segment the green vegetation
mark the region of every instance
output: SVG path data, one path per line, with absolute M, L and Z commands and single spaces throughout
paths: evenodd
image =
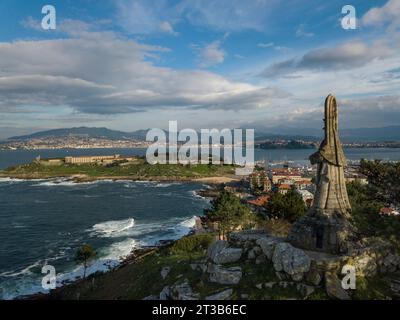
M 280 142 L 278 143 L 274 141 L 269 141 L 261 143 L 257 146 L 262 149 L 314 149 L 315 145 L 296 140 L 290 140 L 283 143 Z
M 362 185 L 356 182 L 351 182 L 347 186 L 349 198 L 352 208 L 352 218 L 358 230 L 362 235 L 367 237 L 376 236 L 387 238 L 391 240 L 400 240 L 400 221 L 399 217 L 393 216 L 383 216 L 378 213 L 384 205 L 379 194 L 374 193 L 372 186 L 366 185 Z
M 129 261 L 117 269 L 106 273 L 100 273 L 91 275 L 87 278 L 53 291 L 45 299 L 89 299 L 93 300 L 102 299 L 112 300 L 119 299 L 140 299 L 152 295 L 158 296 L 165 286 L 169 286 L 183 282 L 187 279 L 194 292 L 199 294 L 199 298 L 201 299 L 229 288 L 233 289 L 232 299 L 242 299 L 244 294 L 249 299 L 267 299 L 271 300 L 290 299 L 304 299 L 294 285 L 289 284 L 286 288 L 278 285 L 279 280 L 276 276 L 272 263 L 268 262 L 257 264 L 243 260 L 233 264 L 229 264 L 225 266 L 241 266 L 243 274 L 242 279 L 238 285 L 224 285 L 208 282 L 208 273 L 204 273 L 199 270 L 193 270 L 192 265 L 198 263 L 203 265 L 206 261 L 206 250 L 211 236 L 202 234 L 188 236 L 178 241 L 171 246 L 153 249 L 142 257 L 134 261 Z M 382 299 L 390 295 L 390 279 L 379 277 L 370 279 L 358 278 L 355 299 Z M 321 287 L 308 297 L 309 300 L 315 300 L 328 299 L 325 290 Z M 270 288 L 257 289 L 257 285 L 268 282 L 277 283 Z M 165 266 L 171 270 L 164 279 L 161 275 L 161 271 Z
M 206 250 L 213 241 L 215 237 L 209 233 L 204 234 L 200 234 L 195 236 L 187 236 L 180 239 L 176 241 L 173 245 L 170 250 L 171 253 L 176 255 L 184 253 L 198 252 L 202 250 Z
M 284 195 L 280 193 L 275 193 L 267 203 L 266 205 L 266 209 L 270 217 L 275 218 L 284 219 L 290 222 L 293 222 L 303 215 L 304 215 L 306 211 L 306 207 L 301 196 L 293 188 Z
M 211 201 L 212 208 L 205 210 L 205 214 L 210 220 L 218 223 L 218 228 L 221 236 L 224 237 L 234 230 L 239 228 L 248 229 L 255 225 L 256 221 L 256 217 L 255 215 L 248 206 L 241 203 L 239 198 L 233 193 L 225 190 L 220 192 L 218 197 Z
M 380 200 L 389 204 L 400 205 L 400 162 L 392 163 L 385 163 L 379 160 L 369 161 L 362 159 L 360 163 L 360 172 L 368 177 L 369 186 L 369 190 L 374 194 L 374 199 Z
M 83 279 L 84 278 L 86 278 L 86 271 L 89 263 L 96 257 L 96 253 L 90 245 L 86 244 L 85 244 L 77 250 L 75 257 L 75 261 L 83 265 L 84 269 Z
M 362 160 L 360 164 L 360 171 L 368 177 L 368 185 L 362 185 L 356 182 L 349 183 L 347 186 L 349 197 L 352 207 L 352 216 L 355 224 L 361 234 L 368 237 L 375 236 L 386 238 L 393 241 L 400 241 L 400 221 L 399 217 L 393 216 L 383 216 L 379 214 L 380 209 L 387 205 L 399 204 L 400 186 L 400 162 L 394 164 L 390 163 L 384 163 L 380 161 L 368 161 Z
M 73 164 L 51 165 L 45 165 L 35 162 L 29 164 L 21 165 L 9 168 L 0 172 L 2 175 L 14 177 L 46 177 L 44 178 L 77 175 L 83 175 L 94 178 L 97 177 L 121 177 L 144 178 L 160 177 L 173 178 L 195 178 L 219 176 L 234 175 L 234 166 L 228 165 L 212 165 L 204 164 L 192 165 L 170 164 L 159 164 L 151 165 L 147 163 L 145 159 L 140 159 L 136 162 L 131 164 L 118 164 L 105 166 L 94 164 L 83 164 L 77 165 Z
M 390 277 L 384 277 L 381 275 L 377 276 L 372 278 L 358 277 L 357 276 L 356 287 L 357 288 L 354 292 L 353 299 L 356 300 L 383 300 L 392 295 L 390 288 Z
M 301 299 L 299 292 L 293 287 L 282 288 L 276 285 L 272 288 L 262 289 L 255 288 L 257 284 L 268 282 L 279 282 L 271 263 L 256 264 L 243 261 L 233 264 L 242 268 L 243 276 L 241 282 L 237 285 L 222 285 L 209 282 L 207 273 L 192 269 L 191 264 L 205 262 L 207 244 L 209 235 L 194 235 L 188 236 L 169 247 L 162 247 L 154 250 L 146 256 L 134 262 L 129 262 L 117 269 L 106 273 L 90 275 L 88 278 L 59 289 L 54 290 L 48 298 L 53 299 L 141 299 L 150 295 L 158 295 L 164 287 L 183 282 L 187 279 L 194 292 L 198 293 L 201 299 L 229 288 L 233 289 L 233 299 L 241 299 L 243 293 L 250 299 Z M 169 267 L 170 271 L 164 280 L 161 276 L 161 270 L 165 267 Z

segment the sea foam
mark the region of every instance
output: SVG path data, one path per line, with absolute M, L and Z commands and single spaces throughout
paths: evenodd
M 104 237 L 117 237 L 123 235 L 122 233 L 134 227 L 135 222 L 133 218 L 129 218 L 122 220 L 108 221 L 96 224 L 89 230 L 92 234 L 97 236 Z

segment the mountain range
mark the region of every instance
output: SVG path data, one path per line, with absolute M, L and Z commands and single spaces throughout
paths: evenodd
M 116 140 L 132 139 L 141 141 L 145 139 L 148 129 L 127 132 L 109 129 L 104 127 L 76 127 L 74 128 L 66 128 L 41 131 L 26 135 L 10 137 L 8 140 L 28 140 L 38 138 L 42 138 L 76 136 L 84 136 L 92 138 L 102 138 Z M 400 126 L 387 126 L 389 127 L 367 128 L 341 129 L 340 134 L 342 141 L 346 142 L 387 141 L 400 141 Z M 256 128 L 255 133 L 255 140 L 260 141 L 270 139 L 299 139 L 309 141 L 316 141 L 320 140 L 323 134 L 323 129 L 305 128 L 276 127 L 278 128 Z

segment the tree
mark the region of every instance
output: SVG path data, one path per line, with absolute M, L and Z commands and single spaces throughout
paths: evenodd
M 273 217 L 284 219 L 288 220 L 289 222 L 293 222 L 303 215 L 306 211 L 306 207 L 302 198 L 300 194 L 293 188 L 284 195 L 280 193 L 275 193 L 266 204 L 265 207 L 268 213 Z
M 77 250 L 75 257 L 75 261 L 81 264 L 83 264 L 84 269 L 84 273 L 83 278 L 86 278 L 86 272 L 88 265 L 91 260 L 95 258 L 96 254 L 97 254 L 91 246 L 87 244 L 85 244 Z
M 211 209 L 206 209 L 205 212 L 206 215 L 210 220 L 218 223 L 218 227 L 221 237 L 226 237 L 224 236 L 240 226 L 246 228 L 251 226 L 254 221 L 255 216 L 251 211 L 249 207 L 241 203 L 239 198 L 234 194 L 226 190 L 222 190 L 217 198 L 214 199 L 211 203 L 212 206 Z
M 379 213 L 381 208 L 385 205 L 385 201 L 382 197 L 382 194 L 377 193 L 375 187 L 370 185 L 363 185 L 358 182 L 352 182 L 347 184 L 347 188 L 350 202 L 352 207 L 352 217 L 358 231 L 361 235 L 369 237 L 374 236 L 382 237 L 390 239 L 399 239 L 400 231 L 400 219 L 396 216 L 383 216 Z
M 380 160 L 369 161 L 362 159 L 360 162 L 360 172 L 365 175 L 366 175 L 369 183 L 369 191 L 374 194 L 374 198 L 385 202 L 389 204 L 400 205 L 400 162 L 394 163 L 385 163 Z

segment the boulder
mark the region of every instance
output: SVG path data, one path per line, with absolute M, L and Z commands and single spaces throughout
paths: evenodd
M 226 241 L 218 240 L 219 241 L 215 241 L 212 245 L 211 244 L 208 250 L 208 256 L 214 263 L 219 264 L 229 263 L 236 262 L 240 259 L 242 255 L 243 249 L 239 248 L 230 248 L 228 247 L 228 243 Z
M 395 272 L 398 267 L 399 269 L 400 263 L 400 257 L 397 255 L 392 254 L 388 254 L 382 261 L 381 272 L 391 272 L 389 273 Z
M 159 297 L 159 296 L 154 295 L 150 295 L 145 297 L 141 300 L 150 300 L 152 301 L 156 300 L 160 300 Z
M 227 285 L 231 285 L 238 284 L 240 281 L 242 277 L 242 272 L 240 267 L 235 267 L 225 268 L 218 265 L 214 265 L 214 266 L 208 268 L 208 272 L 210 272 L 209 281 L 212 282 Z
M 313 292 L 314 294 L 315 288 L 312 286 L 307 285 L 300 283 L 298 284 L 297 284 L 296 288 L 301 294 L 304 298 L 306 298 L 312 294 Z
M 311 261 L 309 257 L 304 251 L 294 247 L 287 243 L 282 242 L 277 244 L 274 251 L 272 258 L 273 263 L 274 267 L 277 272 L 284 272 L 292 277 L 296 281 L 300 281 L 303 277 L 304 273 L 309 272 L 310 268 Z
M 193 293 L 192 289 L 187 280 L 182 283 L 171 286 L 170 291 L 170 296 L 172 300 L 196 300 L 198 299 L 198 295 Z
M 270 289 L 274 287 L 277 283 L 275 282 L 266 282 L 268 283 L 264 283 L 264 287 L 267 289 Z
M 329 297 L 336 299 L 343 300 L 349 300 L 351 299 L 349 295 L 342 287 L 341 281 L 340 280 L 334 272 L 326 272 L 325 275 L 325 283 L 326 291 Z
M 311 284 L 315 286 L 317 286 L 321 283 L 322 279 L 322 277 L 320 273 L 319 273 L 317 269 L 313 268 L 307 273 L 306 277 L 306 281 Z
M 192 263 L 194 264 L 190 264 L 190 266 L 193 271 L 199 271 L 203 273 L 206 272 L 207 268 L 207 264 L 205 263 Z
M 356 257 L 354 260 L 354 265 L 356 269 L 356 274 L 360 276 L 364 276 L 368 277 L 376 275 L 378 267 L 376 263 L 376 261 L 375 257 L 367 255 L 362 255 L 364 256 Z
M 261 248 L 258 246 L 256 246 L 254 247 L 248 251 L 248 260 L 253 260 L 257 258 L 262 252 Z
M 165 279 L 168 275 L 171 269 L 170 267 L 166 266 L 167 267 L 163 267 L 161 271 L 161 276 L 164 281 Z
M 207 253 L 208 259 L 209 257 L 212 261 L 215 255 L 216 256 L 219 252 L 228 247 L 228 242 L 223 240 L 216 240 L 218 241 L 214 241 L 208 248 Z
M 232 289 L 229 289 L 216 293 L 207 297 L 206 296 L 206 300 L 229 300 L 231 298 L 233 291 Z
M 257 265 L 266 263 L 267 261 L 267 259 L 265 255 L 264 254 L 260 254 L 260 255 L 256 257 L 255 262 Z
M 171 295 L 171 291 L 169 286 L 165 286 L 162 290 L 159 295 L 159 300 L 169 300 Z
M 232 232 L 229 236 L 229 242 L 237 244 L 246 245 L 244 244 L 248 245 L 252 243 L 252 242 L 256 242 L 258 239 L 268 237 L 267 233 L 265 231 L 261 230 L 246 230 L 242 231 Z
M 261 238 L 256 241 L 257 244 L 261 249 L 265 255 L 268 259 L 271 259 L 276 245 L 279 243 L 279 240 L 275 238 L 269 237 L 265 237 L 267 238 Z

